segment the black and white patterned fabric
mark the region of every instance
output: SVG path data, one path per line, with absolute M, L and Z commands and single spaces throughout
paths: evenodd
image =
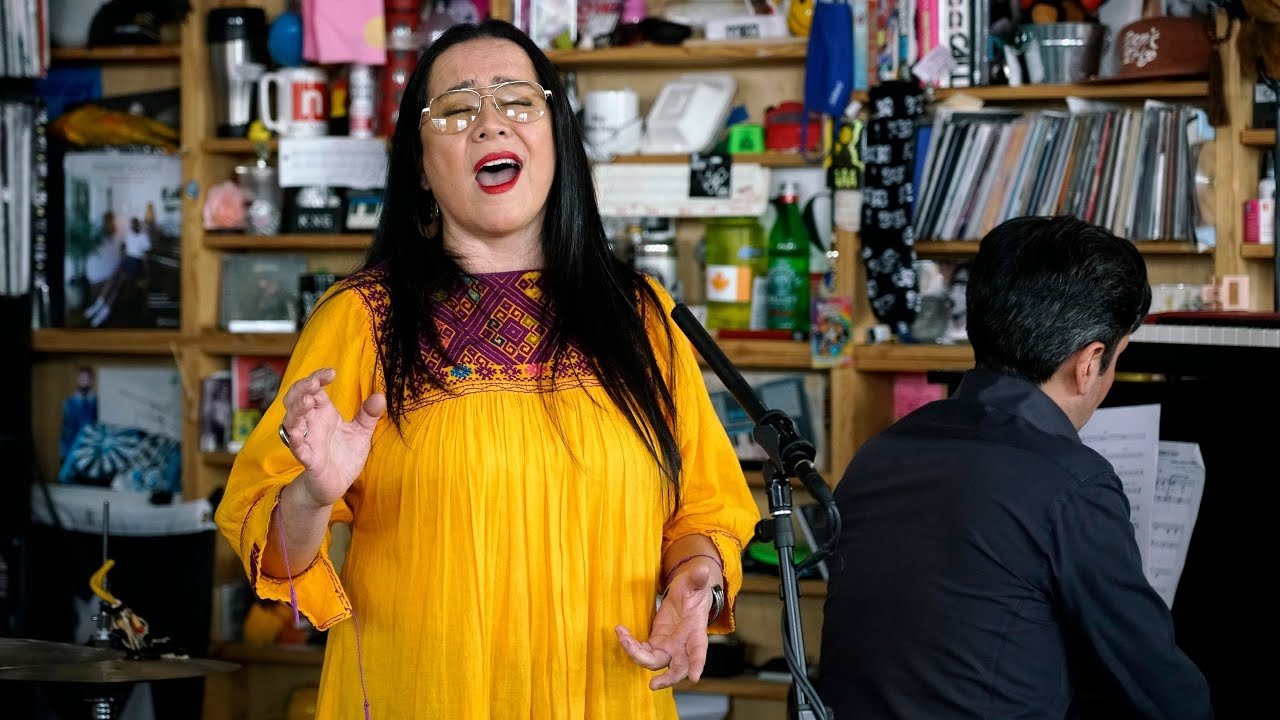
M 864 133 L 866 140 L 861 235 L 861 256 L 865 267 L 868 295 L 873 312 L 880 323 L 885 324 L 902 340 L 911 341 L 910 327 L 920 306 L 911 215 L 917 118 L 924 112 L 924 96 L 915 81 L 886 81 L 870 89 L 869 116 Z

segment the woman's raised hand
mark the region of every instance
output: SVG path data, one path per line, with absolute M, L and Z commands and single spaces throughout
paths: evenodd
M 332 368 L 322 368 L 295 382 L 287 391 L 283 400 L 285 411 L 282 427 L 288 438 L 290 450 L 306 469 L 296 481 L 302 483 L 306 498 L 320 508 L 332 505 L 345 494 L 361 472 L 369 453 L 372 435 L 378 419 L 386 410 L 385 396 L 380 393 L 369 395 L 350 422 L 343 419 L 324 389 L 337 375 Z

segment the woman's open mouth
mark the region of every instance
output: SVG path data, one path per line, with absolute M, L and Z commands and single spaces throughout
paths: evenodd
M 492 194 L 497 194 L 505 192 L 515 186 L 522 168 L 522 163 L 519 157 L 513 153 L 507 152 L 486 154 L 475 166 L 475 178 L 477 183 L 484 192 Z

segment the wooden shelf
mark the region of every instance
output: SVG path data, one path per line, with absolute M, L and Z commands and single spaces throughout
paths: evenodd
M 301 234 L 259 235 L 206 232 L 204 236 L 204 246 L 209 249 L 226 250 L 368 250 L 372 240 L 372 235 L 368 233 L 330 234 Z
M 1013 86 L 992 86 L 933 90 L 937 99 L 942 100 L 958 93 L 993 102 L 1025 102 L 1061 100 L 1069 96 L 1093 99 L 1195 98 L 1206 98 L 1208 93 L 1208 83 L 1203 81 L 1166 81 L 1158 82 L 1075 84 L 1048 84 Z
M 757 369 L 811 369 L 810 345 L 805 341 L 737 339 L 726 339 L 716 341 L 735 365 Z M 296 333 L 234 333 L 223 330 L 209 329 L 200 334 L 199 346 L 204 352 L 212 354 L 285 356 L 290 353 L 297 338 Z
M 743 368 L 760 369 L 812 369 L 811 347 L 807 341 L 782 340 L 768 340 L 737 338 L 717 338 L 716 342 L 728 358 L 736 365 Z
M 679 692 L 719 694 L 741 699 L 766 700 L 784 702 L 787 698 L 792 683 L 758 679 L 753 676 L 741 676 L 736 678 L 705 678 L 696 684 L 686 680 L 676 685 L 674 691 Z
M 592 50 L 553 50 L 546 53 L 555 65 L 565 69 L 590 69 L 613 70 L 625 68 L 672 68 L 702 66 L 741 66 L 745 64 L 802 64 L 807 55 L 807 39 L 789 38 L 777 41 L 693 41 L 678 46 L 648 45 L 603 48 Z
M 733 163 L 758 164 L 768 167 L 818 167 L 822 161 L 821 157 L 813 161 L 808 160 L 799 153 L 774 151 L 769 151 L 762 153 L 743 153 L 731 155 Z M 617 164 L 688 164 L 690 156 L 677 154 L 656 154 L 652 155 L 616 155 L 610 163 Z
M 1274 244 L 1263 245 L 1261 244 L 1247 243 L 1241 245 L 1241 256 L 1250 259 L 1271 259 L 1276 256 Z
M 181 45 L 133 45 L 90 48 L 52 48 L 51 57 L 53 62 L 78 62 L 92 63 L 169 61 L 181 59 Z
M 871 345 L 859 345 L 854 348 L 854 367 L 858 370 L 868 372 L 927 372 L 933 370 L 966 370 L 972 367 L 974 361 L 971 347 L 967 345 L 951 345 L 883 343 Z
M 324 654 L 323 649 L 311 646 L 293 647 L 267 646 L 257 647 L 238 643 L 228 643 L 214 646 L 210 654 L 217 659 L 247 665 L 274 665 L 318 668 L 323 665 Z M 695 684 L 686 680 L 677 686 L 676 691 L 730 695 L 735 698 L 785 701 L 790 687 L 790 683 L 761 680 L 753 676 L 742 676 L 735 678 L 706 678 Z
M 253 646 L 241 643 L 224 643 L 213 647 L 210 654 L 215 658 L 244 665 L 255 664 L 320 667 L 323 662 L 324 652 L 322 648 L 311 646 Z
M 234 333 L 223 330 L 211 330 L 202 331 L 199 341 L 199 346 L 204 352 L 217 355 L 286 356 L 290 354 L 297 339 L 297 333 Z
M 1240 143 L 1246 146 L 1259 147 L 1269 147 L 1275 145 L 1277 141 L 1277 133 L 1275 129 L 1243 129 L 1240 134 Z
M 978 252 L 979 240 L 958 240 L 956 241 L 920 241 L 914 244 L 917 254 L 928 256 L 951 255 L 973 255 Z M 1201 253 L 1193 242 L 1179 241 L 1140 241 L 1134 243 L 1143 255 L 1212 255 L 1214 248 L 1208 248 Z
M 38 352 L 53 353 L 80 353 L 138 355 L 169 355 L 181 341 L 181 334 L 175 330 L 136 329 L 81 329 L 48 328 L 33 330 L 33 349 Z
M 246 138 L 207 138 L 202 141 L 201 146 L 202 151 L 209 154 L 236 155 L 251 155 L 256 154 L 255 147 L 257 143 Z M 273 138 L 265 142 L 269 149 L 274 152 L 278 146 L 278 140 Z
M 745 574 L 743 578 L 742 593 L 770 595 L 776 597 L 780 594 L 780 578 L 771 576 L 752 574 Z M 827 583 L 822 580 L 811 579 L 798 581 L 802 597 L 811 597 L 816 598 L 827 596 Z
M 209 452 L 201 452 L 202 458 L 205 464 L 210 466 L 230 468 L 234 464 L 236 457 L 236 453 L 227 451 L 213 451 Z

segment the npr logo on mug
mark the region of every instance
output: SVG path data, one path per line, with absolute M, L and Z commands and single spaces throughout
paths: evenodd
M 326 109 L 327 89 L 324 83 L 304 82 L 296 82 L 292 85 L 293 101 L 293 120 L 297 121 L 308 120 L 327 120 L 328 114 Z

